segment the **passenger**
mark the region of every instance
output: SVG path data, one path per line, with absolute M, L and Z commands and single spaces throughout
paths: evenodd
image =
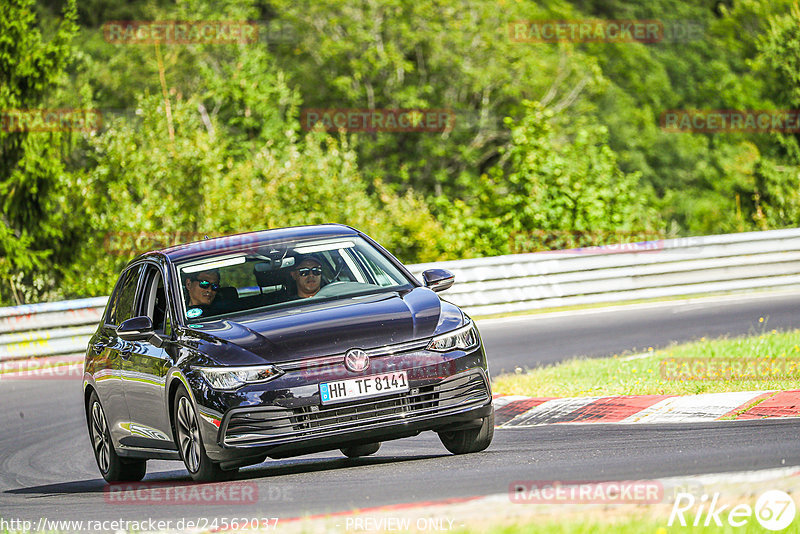
M 313 257 L 308 256 L 301 259 L 294 267 L 291 271 L 291 275 L 297 286 L 297 298 L 308 298 L 317 294 L 321 287 L 322 263 Z
M 208 311 L 214 301 L 220 286 L 220 272 L 216 269 L 206 271 L 202 271 L 197 273 L 192 273 L 186 281 L 186 288 L 188 296 L 187 309 L 192 308 L 201 308 L 204 312 Z

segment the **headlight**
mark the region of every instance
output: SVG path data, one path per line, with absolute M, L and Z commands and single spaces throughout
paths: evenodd
M 429 350 L 440 352 L 445 352 L 457 349 L 465 350 L 473 348 L 478 345 L 478 335 L 474 323 L 470 323 L 466 326 L 436 337 L 432 339 L 427 348 Z
M 214 389 L 225 390 L 234 390 L 247 384 L 262 383 L 273 379 L 284 373 L 277 367 L 270 365 L 265 366 L 239 367 L 224 368 L 226 367 L 194 367 Z

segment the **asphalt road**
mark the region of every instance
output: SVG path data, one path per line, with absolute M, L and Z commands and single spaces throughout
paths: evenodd
M 775 329 L 783 330 L 800 328 L 800 293 L 777 293 L 754 296 L 724 297 L 688 300 L 680 302 L 625 306 L 600 310 L 590 310 L 477 321 L 486 348 L 492 375 L 513 371 L 517 367 L 534 367 L 549 364 L 576 356 L 602 357 L 627 352 L 633 353 L 645 351 L 650 347 L 659 348 L 678 342 L 723 336 L 747 335 Z
M 523 429 L 498 430 L 491 448 L 481 454 L 450 456 L 432 432 L 414 438 L 386 443 L 374 458 L 350 460 L 335 452 L 265 463 L 242 470 L 237 481 L 212 485 L 245 484 L 257 502 L 232 502 L 215 505 L 139 505 L 133 492 L 127 501 L 115 501 L 97 472 L 80 410 L 78 382 L 51 382 L 44 392 L 41 383 L 25 383 L 13 395 L 7 383 L 0 391 L 2 405 L 8 407 L 0 418 L 0 427 L 6 430 L 0 438 L 0 516 L 38 521 L 42 516 L 50 519 L 139 520 L 151 517 L 173 520 L 215 516 L 240 517 L 293 517 L 389 504 L 506 493 L 511 483 L 520 480 L 625 480 L 793 466 L 800 466 L 800 449 L 797 444 L 800 421 L 748 421 L 662 425 L 557 425 Z M 145 481 L 163 483 L 162 488 L 179 486 L 190 481 L 180 462 L 150 461 Z
M 433 433 L 384 444 L 376 456 L 352 461 L 335 452 L 265 463 L 242 470 L 236 481 L 214 485 L 215 490 L 239 483 L 253 500 L 222 494 L 234 502 L 196 505 L 171 505 L 140 501 L 132 491 L 124 499 L 108 492 L 94 462 L 81 408 L 80 382 L 76 380 L 0 381 L 0 517 L 7 519 L 141 520 L 149 518 L 169 520 L 221 517 L 292 517 L 390 504 L 503 493 L 517 480 L 621 480 L 800 466 L 799 420 L 746 421 L 660 425 L 561 425 L 497 431 L 492 446 L 481 454 L 450 456 Z M 758 317 L 768 316 L 769 329 L 797 326 L 793 313 L 800 304 L 799 296 L 735 302 L 675 305 L 562 317 L 515 319 L 504 327 L 490 321 L 480 327 L 496 373 L 498 366 L 535 365 L 577 354 L 599 355 L 665 344 L 672 340 L 729 333 L 745 333 L 759 325 Z M 162 488 L 177 488 L 190 480 L 179 462 L 149 461 L 146 482 L 158 482 Z

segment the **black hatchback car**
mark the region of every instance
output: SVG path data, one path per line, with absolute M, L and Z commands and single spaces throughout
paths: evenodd
M 98 467 L 106 481 L 135 481 L 144 478 L 148 458 L 182 460 L 194 480 L 228 479 L 240 467 L 279 458 L 337 449 L 350 458 L 374 454 L 382 441 L 413 436 L 428 429 L 437 432 L 444 446 L 454 454 L 477 452 L 489 446 L 493 436 L 494 413 L 485 353 L 476 325 L 456 306 L 441 300 L 436 293 L 453 285 L 453 275 L 437 268 L 424 272 L 422 285 L 397 259 L 362 232 L 338 224 L 270 230 L 206 240 L 147 253 L 133 260 L 121 274 L 100 323 L 87 348 L 83 387 L 88 429 Z

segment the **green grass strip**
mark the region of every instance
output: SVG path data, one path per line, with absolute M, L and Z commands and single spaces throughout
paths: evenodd
M 761 317 L 762 332 L 747 337 L 723 338 L 676 345 L 662 350 L 651 349 L 640 355 L 617 355 L 607 358 L 576 358 L 551 366 L 498 376 L 493 383 L 494 393 L 549 397 L 665 394 L 680 395 L 721 392 L 800 389 L 800 330 L 781 332 L 764 328 L 765 322 Z
M 566 518 L 562 520 L 534 520 L 521 522 L 508 525 L 483 528 L 467 528 L 453 531 L 459 534 L 608 534 L 653 534 L 686 533 L 743 534 L 767 532 L 752 518 L 743 527 L 734 527 L 724 522 L 722 527 L 716 525 L 708 526 L 680 526 L 677 522 L 672 526 L 667 526 L 668 521 L 667 517 L 660 520 L 648 517 L 625 516 L 619 517 L 617 512 L 612 512 L 609 519 L 582 519 Z

